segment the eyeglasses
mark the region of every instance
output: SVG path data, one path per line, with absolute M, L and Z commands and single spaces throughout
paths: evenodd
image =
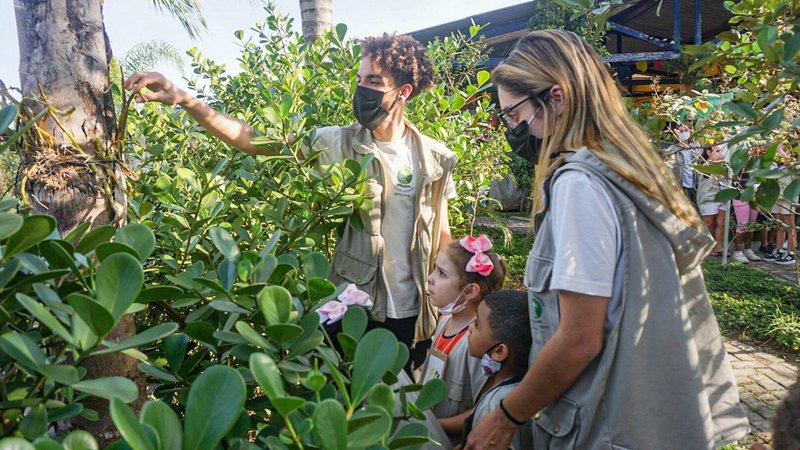
M 510 113 L 515 109 L 527 101 L 535 97 L 533 96 L 528 96 L 515 104 L 503 110 L 496 114 L 497 118 L 498 117 L 508 130 L 513 130 L 514 126 L 509 123 L 507 116 Z

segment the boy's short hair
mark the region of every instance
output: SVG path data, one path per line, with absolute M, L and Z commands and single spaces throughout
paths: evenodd
M 412 86 L 411 98 L 433 86 L 433 69 L 432 64 L 427 54 L 427 49 L 417 40 L 409 36 L 384 33 L 381 37 L 367 37 L 360 42 L 365 57 L 371 58 L 384 69 L 388 70 L 394 78 L 398 86 L 408 84 Z
M 489 294 L 484 301 L 490 309 L 489 318 L 489 325 L 496 341 L 505 343 L 511 350 L 511 363 L 515 369 L 523 369 L 527 367 L 529 354 L 532 342 L 528 308 L 528 292 L 513 290 L 501 290 Z

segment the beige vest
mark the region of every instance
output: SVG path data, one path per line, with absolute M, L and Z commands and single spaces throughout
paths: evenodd
M 411 255 L 413 277 L 416 283 L 420 307 L 415 329 L 415 342 L 428 339 L 432 336 L 436 327 L 437 316 L 434 308 L 427 299 L 427 275 L 432 269 L 439 243 L 442 219 L 442 207 L 447 179 L 451 175 L 456 162 L 456 155 L 440 143 L 420 133 L 409 121 L 404 123 L 412 137 L 412 151 L 417 152 L 417 195 L 414 216 L 414 230 L 409 247 Z M 335 248 L 329 278 L 335 284 L 347 282 L 356 284 L 358 288 L 370 294 L 374 303 L 372 315 L 383 322 L 386 318 L 387 295 L 383 271 L 384 239 L 381 232 L 384 198 L 382 167 L 376 157 L 366 167 L 368 178 L 363 194 L 372 201 L 372 208 L 359 210 L 360 224 L 350 219 Z M 357 123 L 341 128 L 340 149 L 345 158 L 361 161 L 363 157 L 376 151 L 371 132 Z

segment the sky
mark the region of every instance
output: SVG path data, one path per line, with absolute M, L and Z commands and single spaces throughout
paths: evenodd
M 225 64 L 229 71 L 236 72 L 238 51 L 234 36 L 236 30 L 247 30 L 265 17 L 262 2 L 250 0 L 200 0 L 203 14 L 208 24 L 208 31 L 196 41 L 192 41 L 177 21 L 170 16 L 154 9 L 150 0 L 104 0 L 104 21 L 114 55 L 121 56 L 138 43 L 154 40 L 160 40 L 172 44 L 184 58 L 184 69 L 188 74 L 190 58 L 184 52 L 193 47 L 217 63 Z M 333 22 L 347 24 L 349 36 L 362 37 L 389 32 L 405 33 L 460 19 L 484 12 L 525 2 L 523 0 L 333 0 Z M 0 0 L 0 79 L 8 86 L 19 86 L 19 55 L 14 5 L 18 0 Z M 281 12 L 295 19 L 295 28 L 300 31 L 300 17 L 299 0 L 275 0 L 275 4 Z M 181 72 L 167 62 L 156 68 L 178 84 L 184 86 Z

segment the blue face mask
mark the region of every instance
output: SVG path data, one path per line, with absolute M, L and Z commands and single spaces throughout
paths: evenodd
M 490 376 L 494 375 L 499 372 L 502 366 L 502 362 L 496 361 L 491 358 L 490 354 L 492 350 L 502 343 L 496 343 L 488 349 L 482 357 L 481 362 L 481 366 L 483 370 L 485 375 Z

